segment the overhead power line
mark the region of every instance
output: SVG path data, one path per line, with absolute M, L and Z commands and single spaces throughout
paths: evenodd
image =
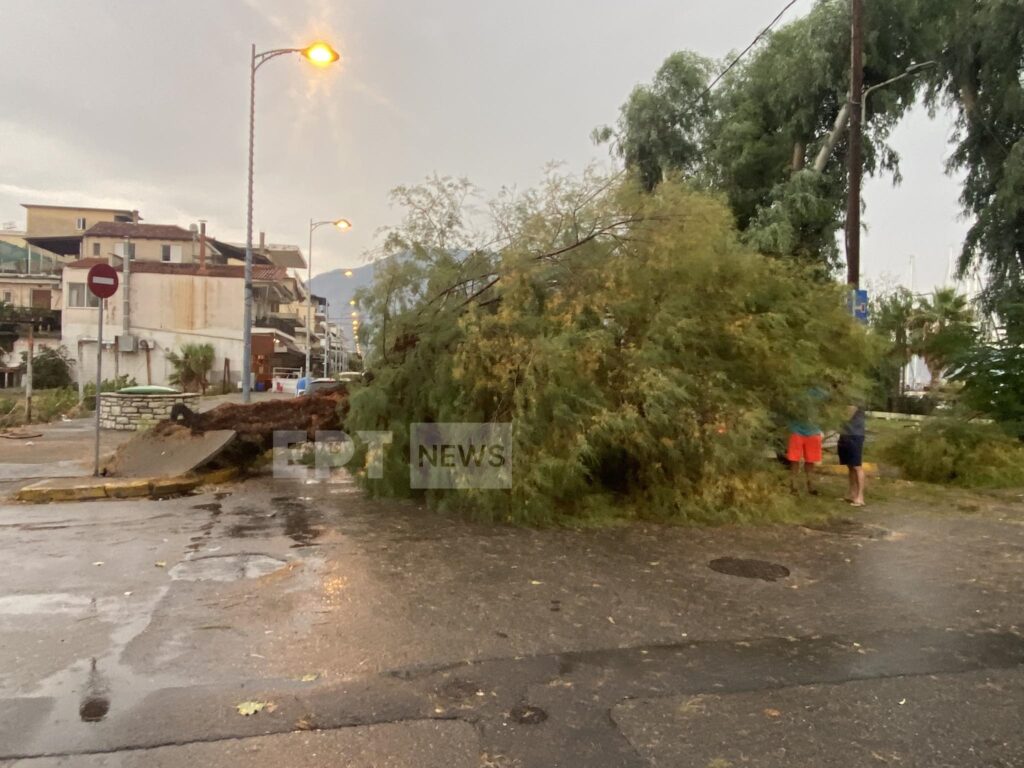
M 730 70 L 734 68 L 743 58 L 778 22 L 783 16 L 799 0 L 790 0 L 766 27 L 758 33 L 758 35 L 721 71 L 699 96 L 698 101 L 706 96 Z

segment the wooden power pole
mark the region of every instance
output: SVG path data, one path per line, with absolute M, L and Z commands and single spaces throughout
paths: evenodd
M 851 71 L 850 88 L 848 178 L 849 186 L 846 227 L 847 281 L 851 289 L 859 289 L 860 275 L 861 194 L 862 174 L 863 69 L 863 36 L 864 0 L 851 0 Z

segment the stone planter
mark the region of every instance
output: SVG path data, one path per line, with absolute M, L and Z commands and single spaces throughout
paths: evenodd
M 169 418 L 173 404 L 182 403 L 194 411 L 199 405 L 200 395 L 195 393 L 158 394 L 139 394 L 101 393 L 99 407 L 100 428 L 127 431 L 133 431 L 151 426 L 157 422 Z

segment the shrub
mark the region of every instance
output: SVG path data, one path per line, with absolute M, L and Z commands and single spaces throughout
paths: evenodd
M 137 386 L 137 382 L 135 378 L 127 375 L 122 375 L 114 379 L 105 379 L 101 384 L 101 392 L 115 392 L 123 388 L 128 387 Z M 96 387 L 94 382 L 90 381 L 85 384 L 83 388 L 83 404 L 85 409 L 89 411 L 95 410 Z
M 1008 487 L 1024 485 L 1024 445 L 993 425 L 957 419 L 937 419 L 923 423 L 919 430 L 901 435 L 882 449 L 882 459 L 901 468 L 908 479 L 970 487 Z
M 33 357 L 33 389 L 41 390 L 67 388 L 72 385 L 71 369 L 72 361 L 66 348 L 62 346 L 57 348 L 46 347 L 39 350 Z M 23 365 L 27 363 L 27 353 L 23 352 L 22 357 Z
M 76 390 L 69 388 L 45 390 L 33 396 L 33 420 L 43 422 L 51 421 L 75 408 L 78 402 L 78 395 Z

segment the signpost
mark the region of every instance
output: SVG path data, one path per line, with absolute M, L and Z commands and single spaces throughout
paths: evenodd
M 853 317 L 860 322 L 866 324 L 869 319 L 869 301 L 868 292 L 862 289 L 850 290 L 849 301 L 849 308 Z
M 102 263 L 93 266 L 89 271 L 87 277 L 87 286 L 89 291 L 99 299 L 98 312 L 96 382 L 95 419 L 96 417 L 94 460 L 94 476 L 99 476 L 100 438 L 100 394 L 102 382 L 101 366 L 102 362 L 103 310 L 104 300 L 112 296 L 118 288 L 118 274 L 109 264 Z

